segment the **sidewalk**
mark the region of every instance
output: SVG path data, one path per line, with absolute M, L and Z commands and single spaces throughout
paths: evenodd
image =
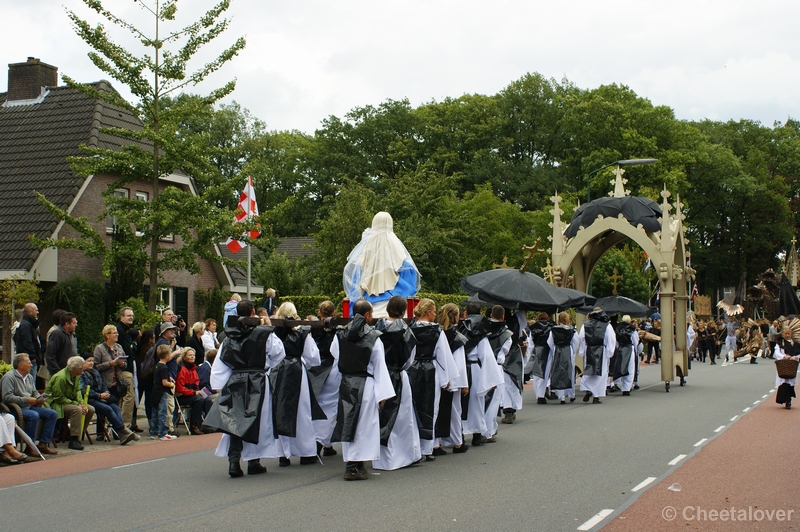
M 719 436 L 707 443 L 694 455 L 682 462 L 676 470 L 642 493 L 640 497 L 602 528 L 603 532 L 652 532 L 681 530 L 736 531 L 767 531 L 800 530 L 800 501 L 797 496 L 800 482 L 800 401 L 789 411 L 775 403 L 775 392 L 737 420 Z M 680 484 L 680 491 L 668 490 L 674 484 Z

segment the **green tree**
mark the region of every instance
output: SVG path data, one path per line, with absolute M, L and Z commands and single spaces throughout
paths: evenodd
M 641 270 L 634 269 L 628 259 L 626 252 L 617 248 L 612 248 L 601 257 L 591 275 L 592 294 L 598 298 L 613 295 L 613 280 L 608 278 L 613 276 L 615 269 L 618 276 L 623 278 L 617 280 L 617 295 L 624 296 L 644 304 L 648 304 L 649 296 L 649 288 L 646 280 Z
M 176 22 L 177 0 L 159 0 L 139 2 L 140 6 L 152 15 L 153 31 L 139 28 L 106 10 L 100 0 L 84 0 L 85 4 L 99 15 L 133 36 L 145 49 L 139 57 L 116 43 L 102 25 L 93 26 L 71 10 L 66 11 L 77 33 L 93 50 L 88 56 L 98 68 L 129 88 L 138 101 L 136 106 L 130 104 L 113 91 L 100 91 L 64 76 L 64 81 L 73 88 L 94 98 L 134 112 L 144 124 L 142 129 L 105 128 L 100 132 L 121 137 L 129 142 L 119 150 L 84 147 L 85 156 L 72 158 L 71 163 L 79 177 L 105 173 L 119 176 L 105 195 L 105 211 L 102 216 L 114 216 L 120 226 L 135 228 L 136 243 L 120 248 L 120 255 L 114 247 L 107 248 L 101 236 L 84 220 L 73 219 L 42 198 L 52 213 L 78 230 L 83 238 L 70 241 L 45 241 L 40 244 L 81 249 L 89 256 L 104 255 L 104 274 L 109 277 L 113 265 L 134 249 L 138 259 L 141 251 L 146 254 L 146 274 L 152 286 L 158 286 L 162 271 L 184 269 L 198 274 L 197 256 L 215 260 L 212 244 L 242 231 L 242 226 L 232 228 L 232 211 L 206 199 L 225 197 L 224 190 L 232 194 L 232 182 L 208 187 L 199 197 L 175 186 L 163 186 L 162 177 L 177 172 L 187 172 L 200 182 L 211 182 L 203 176 L 220 172 L 208 152 L 206 136 L 193 134 L 186 126 L 187 117 L 202 111 L 234 89 L 236 83 L 232 81 L 202 98 L 164 99 L 189 86 L 195 86 L 230 60 L 246 45 L 242 37 L 199 69 L 190 72 L 188 64 L 198 51 L 226 30 L 229 20 L 220 16 L 229 8 L 229 0 L 222 0 L 195 22 L 165 35 L 164 29 Z M 114 196 L 113 190 L 135 180 L 143 180 L 153 184 L 149 202 Z M 154 310 L 158 301 L 158 290 L 150 290 L 149 310 Z M 179 246 L 163 246 L 159 243 L 171 236 Z

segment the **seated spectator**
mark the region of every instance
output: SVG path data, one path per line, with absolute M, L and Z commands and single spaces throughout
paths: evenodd
M 213 402 L 209 394 L 200 387 L 200 381 L 196 370 L 195 361 L 195 353 L 192 348 L 188 347 L 183 349 L 182 362 L 178 374 L 176 384 L 176 389 L 179 406 L 191 407 L 190 433 L 194 435 L 202 435 L 201 425 L 203 418 L 209 411 Z
M 120 445 L 125 445 L 131 441 L 139 439 L 138 435 L 128 429 L 123 422 L 121 409 L 114 401 L 100 374 L 94 367 L 94 357 L 87 357 L 84 363 L 84 370 L 80 377 L 81 393 L 85 396 L 88 390 L 89 397 L 88 404 L 94 408 L 98 416 L 103 416 L 112 427 L 119 437 Z M 98 425 L 98 437 L 102 436 Z
M 83 450 L 84 448 L 80 441 L 82 426 L 82 421 L 88 423 L 94 415 L 95 411 L 93 406 L 83 404 L 80 389 L 80 376 L 84 370 L 84 359 L 78 355 L 68 358 L 66 367 L 52 375 L 44 392 L 50 396 L 48 400 L 60 419 L 68 419 L 70 432 L 69 450 Z
M 127 361 L 123 348 L 117 341 L 119 333 L 115 325 L 105 325 L 102 330 L 104 341 L 96 346 L 93 354 L 94 362 L 94 368 L 102 377 L 106 387 L 113 397 L 108 402 L 119 403 L 122 398 L 126 396 L 131 383 L 123 375 L 126 369 Z
M 46 398 L 35 389 L 35 375 L 31 372 L 32 364 L 27 354 L 18 352 L 12 359 L 13 370 L 6 373 L 1 380 L 3 403 L 15 403 L 21 408 L 26 434 L 35 442 L 39 419 L 43 420 L 43 424 L 39 439 L 38 450 L 43 454 L 53 455 L 59 453 L 55 450 L 50 448 L 58 416 L 56 411 L 45 406 Z M 35 454 L 32 449 L 26 449 L 27 454 Z
M 195 359 L 197 364 L 202 364 L 205 359 L 205 348 L 203 340 L 203 335 L 205 331 L 205 324 L 202 322 L 195 322 L 191 328 L 191 337 L 187 339 L 186 346 L 188 348 L 192 348 L 195 352 Z
M 16 422 L 13 416 L 6 413 L 0 412 L 0 447 L 2 447 L 2 453 L 0 453 L 0 462 L 8 464 L 14 464 L 23 463 L 29 457 L 25 453 L 21 453 L 16 450 L 15 429 Z
M 215 393 L 219 391 L 211 389 L 210 381 L 211 369 L 218 352 L 216 348 L 206 352 L 206 357 L 204 362 L 196 367 L 196 369 L 199 379 L 201 389 L 205 388 L 211 390 Z
M 218 340 L 216 331 L 217 329 L 217 322 L 212 318 L 205 319 L 205 331 L 202 337 L 203 343 L 206 353 L 213 349 L 218 349 L 220 344 Z

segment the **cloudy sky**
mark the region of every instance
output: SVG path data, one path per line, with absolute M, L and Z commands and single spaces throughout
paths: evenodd
M 273 1 L 265 0 L 234 0 L 228 12 L 232 27 L 208 47 L 206 60 L 244 34 L 248 47 L 220 72 L 189 92 L 206 93 L 233 77 L 238 78 L 234 99 L 275 130 L 295 129 L 312 133 L 328 115 L 342 116 L 353 107 L 379 103 L 387 99 L 408 98 L 413 105 L 469 93 L 494 94 L 529 71 L 587 88 L 613 83 L 625 84 L 657 105 L 670 105 L 679 119 L 753 119 L 767 125 L 800 117 L 800 32 L 795 28 L 800 12 L 797 0 L 673 0 L 669 2 L 610 0 L 502 0 L 486 1 L 404 0 Z M 85 82 L 108 78 L 87 59 L 88 46 L 75 35 L 64 9 L 71 9 L 89 21 L 99 21 L 81 0 L 27 0 L 4 2 L 0 47 L 5 63 L 23 62 L 30 55 L 59 68 L 59 72 Z M 153 25 L 135 0 L 104 0 L 107 9 L 145 30 Z M 213 0 L 180 0 L 176 29 L 194 20 L 213 4 Z M 118 28 L 105 24 L 110 33 L 139 54 L 141 50 Z M 7 69 L 0 69 L 0 92 L 7 86 Z M 119 82 L 110 80 L 118 90 L 131 99 Z

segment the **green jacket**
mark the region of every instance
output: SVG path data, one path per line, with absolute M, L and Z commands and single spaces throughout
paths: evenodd
M 53 375 L 47 384 L 45 391 L 46 394 L 52 395 L 47 399 L 51 408 L 57 411 L 59 419 L 64 417 L 63 405 L 68 404 L 78 405 L 82 404 L 82 397 L 79 377 L 72 378 L 68 368 L 64 368 Z

